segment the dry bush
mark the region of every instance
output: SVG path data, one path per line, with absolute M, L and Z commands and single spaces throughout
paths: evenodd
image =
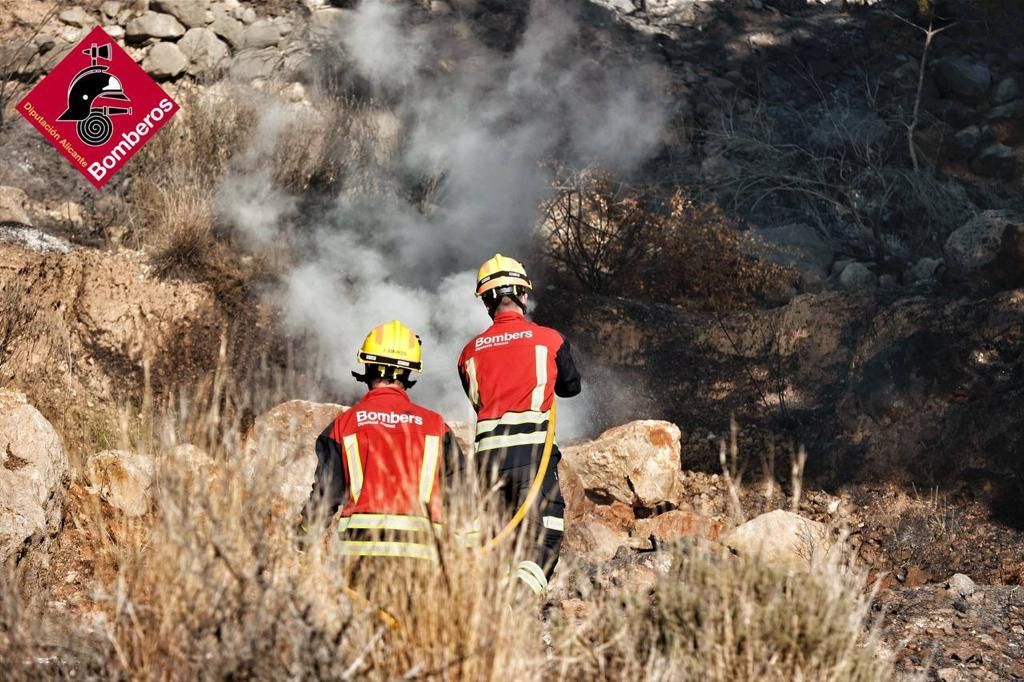
M 595 293 L 619 295 L 657 302 L 717 308 L 729 308 L 746 305 L 773 288 L 794 279 L 794 275 L 785 268 L 749 257 L 743 251 L 743 235 L 716 205 L 697 202 L 681 189 L 662 200 L 654 192 L 638 190 L 612 180 L 606 173 L 585 171 L 558 185 L 559 193 L 543 206 L 543 230 L 549 259 L 559 272 Z
M 698 544 L 676 547 L 671 571 L 658 580 L 651 595 L 625 593 L 600 602 L 584 620 L 565 623 L 558 635 L 560 650 L 574 662 L 571 678 L 583 680 L 615 679 L 756 681 L 771 680 L 888 680 L 893 673 L 875 649 L 875 633 L 867 630 L 870 598 L 863 593 L 863 575 L 832 559 L 813 565 L 810 570 L 785 573 L 772 569 L 751 558 L 732 557 Z

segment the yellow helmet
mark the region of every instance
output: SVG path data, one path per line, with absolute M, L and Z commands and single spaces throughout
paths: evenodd
M 532 291 L 532 285 L 523 265 L 516 259 L 497 254 L 482 264 L 478 272 L 478 280 L 476 294 L 478 298 L 488 291 L 501 287 L 516 286 Z
M 397 320 L 376 326 L 366 337 L 357 355 L 359 363 L 379 365 L 422 372 L 421 351 L 421 339 L 410 329 Z

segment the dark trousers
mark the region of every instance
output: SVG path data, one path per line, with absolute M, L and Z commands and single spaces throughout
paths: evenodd
M 561 494 L 556 470 L 561 456 L 559 450 L 554 446 L 539 494 L 524 520 L 528 540 L 533 546 L 530 559 L 543 573 L 546 579 L 550 577 L 557 563 L 563 534 L 564 501 Z M 499 496 L 499 501 L 509 520 L 525 501 L 537 473 L 537 464 L 493 468 L 489 480 L 495 481 Z M 523 461 L 518 457 L 505 459 L 505 461 Z

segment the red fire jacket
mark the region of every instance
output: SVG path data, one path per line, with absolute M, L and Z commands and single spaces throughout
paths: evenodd
M 503 461 L 509 466 L 528 463 L 545 439 L 550 409 L 555 395 L 566 398 L 576 395 L 581 391 L 581 379 L 572 358 L 569 342 L 556 330 L 527 321 L 519 312 L 508 311 L 497 314 L 491 326 L 467 344 L 460 357 L 458 367 L 463 386 L 477 413 L 476 452 L 499 451 L 504 453 Z
M 384 386 L 369 391 L 360 401 L 337 417 L 318 438 L 316 445 L 319 464 L 308 510 L 321 504 L 331 516 L 341 506 L 339 529 L 343 534 L 342 553 L 363 556 L 399 556 L 430 559 L 436 555 L 432 534 L 442 519 L 442 472 L 456 466 L 460 452 L 441 415 L 413 403 L 404 390 L 396 386 Z

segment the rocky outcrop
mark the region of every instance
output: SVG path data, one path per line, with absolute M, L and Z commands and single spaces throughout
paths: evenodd
M 680 455 L 680 429 L 669 422 L 648 420 L 632 422 L 608 430 L 593 441 L 565 448 L 559 469 L 560 486 L 566 502 L 564 548 L 570 553 L 592 563 L 606 561 L 624 551 L 650 550 L 691 536 L 717 540 L 722 530 L 722 522 L 695 512 L 676 508 L 684 504 Z
M 782 569 L 808 569 L 818 562 L 824 561 L 832 553 L 836 552 L 830 531 L 824 524 L 804 518 L 794 513 L 783 510 L 776 510 L 761 515 L 736 527 L 722 538 L 723 543 L 741 555 L 756 557 L 767 565 Z
M 881 639 L 890 652 L 898 673 L 909 678 L 923 678 L 955 682 L 974 680 L 1010 680 L 1024 678 L 1024 661 L 1019 653 L 1024 646 L 1024 586 L 976 586 L 971 591 L 951 590 L 940 584 L 884 591 L 875 599 L 875 608 L 882 616 Z
M 317 464 L 315 445 L 316 439 L 335 417 L 349 408 L 336 404 L 293 400 L 281 404 L 256 418 L 245 440 L 243 451 L 246 475 L 251 480 L 258 478 L 272 481 L 273 488 L 286 506 L 287 512 L 297 517 L 310 495 Z
M 57 250 L 0 242 L 0 292 L 5 306 L 4 318 L 9 324 L 0 363 L 0 381 L 25 387 L 44 413 L 51 409 L 69 418 L 74 416 L 78 400 L 104 395 L 121 400 L 140 387 L 147 361 L 154 386 L 186 381 L 211 367 L 217 358 L 208 349 L 217 347 L 226 320 L 212 291 L 207 285 L 158 278 L 151 273 L 142 254 L 131 252 L 108 253 L 85 248 Z M 89 410 L 82 418 L 96 419 L 94 406 L 82 405 Z
M 58 531 L 61 524 L 63 498 L 69 475 L 69 464 L 61 438 L 42 414 L 28 403 L 25 395 L 4 389 L 0 391 L 0 564 L 18 556 L 28 541 L 45 539 Z
M 680 430 L 675 424 L 650 420 L 634 422 L 605 431 L 595 441 L 563 449 L 562 466 L 571 470 L 586 493 L 624 503 L 632 508 L 653 508 L 662 504 L 678 505 L 680 461 Z
M 149 455 L 117 450 L 98 452 L 87 460 L 85 468 L 85 478 L 88 485 L 87 490 L 129 517 L 139 517 L 147 513 L 151 506 L 151 497 L 150 490 L 156 477 L 156 466 L 154 458 Z

